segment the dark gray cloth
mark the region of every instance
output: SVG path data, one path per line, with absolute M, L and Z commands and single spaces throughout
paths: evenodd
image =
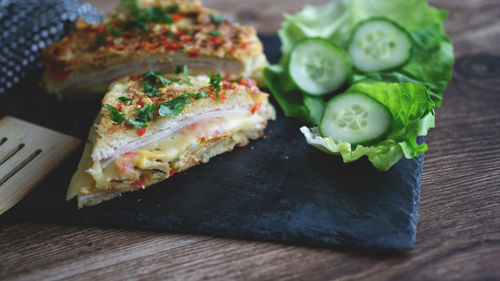
M 88 3 L 84 3 L 73 0 L 0 0 L 0 96 L 21 82 L 27 75 L 35 71 L 40 71 L 43 67 L 40 59 L 42 50 L 50 44 L 59 40 L 69 32 L 77 18 L 81 16 L 88 22 L 99 22 L 102 18 L 103 14 L 95 9 Z

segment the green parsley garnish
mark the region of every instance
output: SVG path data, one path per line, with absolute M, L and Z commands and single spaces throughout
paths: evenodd
M 213 75 L 213 73 L 209 72 L 210 82 L 209 82 L 211 86 L 215 88 L 216 94 L 216 99 L 219 100 L 219 94 L 221 90 L 221 88 L 220 84 L 222 80 L 221 74 L 219 73 L 216 74 L 218 75 Z
M 149 126 L 144 122 L 140 121 L 138 121 L 136 117 L 136 120 L 134 120 L 128 117 L 125 117 L 125 121 L 129 123 L 135 127 L 133 128 L 145 128 Z
M 209 35 L 215 36 L 219 36 L 221 35 L 221 31 L 219 30 L 214 30 L 216 31 L 211 31 L 210 30 Z
M 158 111 L 159 115 L 163 117 L 168 116 L 174 118 L 181 113 L 184 109 L 186 104 L 190 104 L 193 98 L 198 99 L 206 97 L 207 93 L 203 91 L 196 94 L 190 93 L 183 94 L 170 101 L 160 104 Z
M 130 101 L 132 101 L 132 99 L 128 97 L 122 96 L 121 95 L 118 99 L 123 102 Z
M 166 73 L 165 71 L 148 71 L 144 76 L 145 84 L 143 87 L 143 91 L 149 96 L 160 96 L 159 92 L 156 86 L 159 82 L 162 86 L 169 85 L 180 80 L 179 78 L 176 78 L 172 80 L 166 78 L 160 75 L 162 75 Z
M 119 112 L 117 108 L 111 105 L 107 104 L 104 107 L 110 111 L 110 112 L 109 116 L 111 120 L 117 123 L 121 123 L 125 121 L 125 114 Z
M 140 9 L 137 7 L 131 10 L 132 19 L 131 20 L 133 23 L 145 30 L 149 27 L 149 22 L 158 23 L 169 24 L 173 23 L 171 15 L 165 12 L 162 8 L 158 7 L 147 8 L 145 9 Z
M 169 29 L 167 32 L 167 36 L 171 38 L 175 37 L 174 36 L 174 33 Z
M 106 42 L 106 37 L 101 35 L 98 35 L 97 38 L 97 46 L 100 46 Z
M 187 84 L 192 86 L 193 85 L 191 81 L 189 76 L 188 69 L 187 65 L 184 65 L 183 72 L 183 78 L 184 80 Z
M 159 94 L 159 90 L 153 85 L 147 82 L 146 83 L 143 87 L 143 91 L 150 97 L 157 96 L 162 96 Z
M 121 35 L 124 31 L 122 28 L 113 29 L 111 26 L 107 25 L 105 26 L 107 27 L 105 27 L 109 34 L 111 34 L 113 36 Z
M 171 13 L 175 13 L 179 11 L 179 6 L 177 5 L 173 5 L 169 7 L 168 6 L 168 11 Z
M 156 111 L 156 107 L 154 105 L 146 103 L 139 109 L 139 115 L 136 119 L 136 121 L 145 122 L 149 121 L 150 120 L 154 120 L 154 115 L 152 114 Z
M 154 85 L 155 84 L 159 81 L 162 85 L 169 85 L 173 83 L 174 82 L 162 76 L 160 76 L 166 73 L 165 71 L 149 71 L 145 74 L 144 78 L 147 82 Z
M 120 124 L 124 122 L 127 122 L 131 124 L 136 128 L 143 128 L 147 127 L 147 125 L 143 120 L 151 117 L 152 115 L 150 111 L 146 112 L 145 110 L 142 114 L 147 116 L 142 118 L 140 114 L 139 117 L 134 120 L 130 118 L 123 113 L 120 113 L 117 108 L 108 104 L 107 103 L 104 107 L 110 111 L 109 118 L 116 123 Z M 153 111 L 157 109 L 153 107 Z
M 212 13 L 211 12 L 210 17 L 212 20 L 216 25 L 220 25 L 224 20 L 224 16 L 222 15 L 217 15 Z

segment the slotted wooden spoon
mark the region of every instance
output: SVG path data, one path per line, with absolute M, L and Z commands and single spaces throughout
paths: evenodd
M 81 144 L 80 140 L 49 129 L 38 126 L 33 124 L 13 117 L 8 116 L 0 120 L 0 215 L 13 206 L 27 194 L 46 176 L 72 152 Z

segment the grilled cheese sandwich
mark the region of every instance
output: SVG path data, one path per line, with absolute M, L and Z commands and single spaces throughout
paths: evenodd
M 89 140 L 77 170 L 72 179 L 67 194 L 67 200 L 77 196 L 79 207 L 98 204 L 103 201 L 117 196 L 124 192 L 141 189 L 170 177 L 193 166 L 207 162 L 211 157 L 231 150 L 236 146 L 245 146 L 250 140 L 261 137 L 269 119 L 275 119 L 275 110 L 268 101 L 268 94 L 261 92 L 253 80 L 244 79 L 239 83 L 222 82 L 213 75 L 186 76 L 182 75 L 167 75 L 162 72 L 149 72 L 144 75 L 133 75 L 114 82 L 102 101 L 103 107 L 98 115 L 89 135 Z M 152 92 L 151 87 L 157 89 Z
M 237 80 L 244 76 L 262 82 L 261 71 L 267 64 L 262 45 L 254 28 L 233 23 L 223 18 L 218 12 L 203 7 L 199 1 L 175 0 L 148 0 L 136 1 L 122 1 L 120 6 L 106 17 L 101 24 L 87 24 L 82 20 L 78 20 L 74 30 L 60 41 L 52 44 L 43 51 L 42 58 L 46 68 L 42 82 L 47 92 L 55 94 L 60 98 L 86 96 L 92 93 L 104 93 L 110 83 L 120 77 L 153 69 L 163 69 L 173 74 L 180 66 L 188 65 L 192 74 L 204 74 L 210 72 L 220 72 L 226 80 Z

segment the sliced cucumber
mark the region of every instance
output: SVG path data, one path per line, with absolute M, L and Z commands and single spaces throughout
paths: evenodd
M 333 97 L 328 103 L 325 109 L 320 125 L 320 132 L 325 137 L 331 137 L 333 140 L 352 143 L 350 145 L 373 143 L 383 138 L 389 132 L 392 119 L 392 116 L 386 107 L 374 99 L 360 92 L 348 92 Z
M 317 96 L 331 93 L 343 85 L 351 73 L 351 65 L 345 52 L 339 47 L 332 42 L 328 40 L 320 38 L 308 38 L 296 44 L 291 53 L 288 66 L 289 75 L 299 89 L 308 94 Z
M 412 41 L 407 31 L 396 23 L 386 18 L 374 18 L 361 22 L 355 29 L 348 47 L 348 52 L 354 67 L 363 72 L 374 72 L 392 69 L 404 64 L 408 61 L 411 55 Z

